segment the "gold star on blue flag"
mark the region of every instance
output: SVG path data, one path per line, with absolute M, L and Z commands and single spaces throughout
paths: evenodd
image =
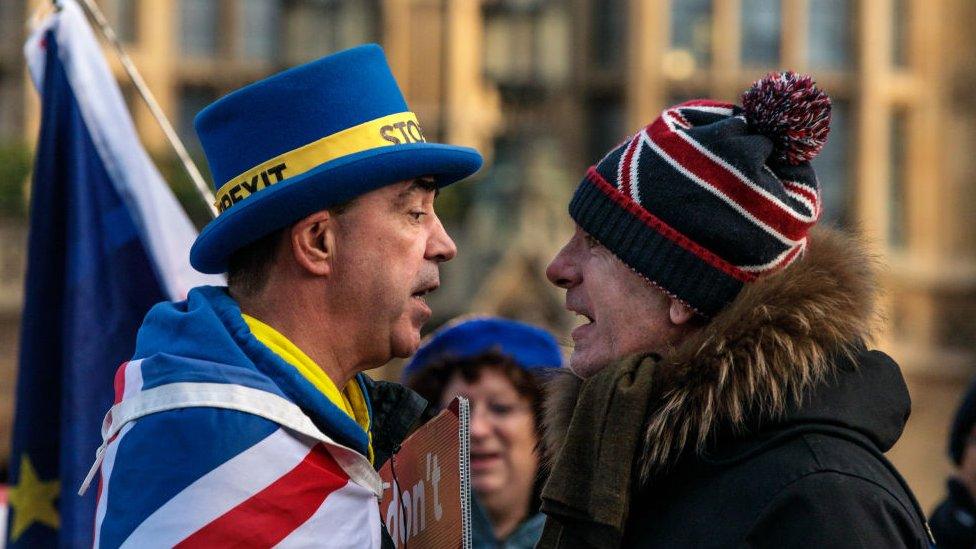
M 35 524 L 57 530 L 60 526 L 60 518 L 57 510 L 56 503 L 60 490 L 60 483 L 57 479 L 41 480 L 27 454 L 21 454 L 19 473 L 16 483 L 9 492 L 9 510 L 12 515 L 11 520 L 10 542 L 15 543 L 28 528 Z

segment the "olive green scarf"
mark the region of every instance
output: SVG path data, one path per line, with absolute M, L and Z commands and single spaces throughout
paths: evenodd
M 637 461 L 643 441 L 642 433 L 651 395 L 651 382 L 656 361 L 654 357 L 634 357 L 620 361 L 581 383 L 572 416 L 542 493 L 542 510 L 548 517 L 538 548 L 619 547 L 627 519 L 632 490 L 637 480 Z

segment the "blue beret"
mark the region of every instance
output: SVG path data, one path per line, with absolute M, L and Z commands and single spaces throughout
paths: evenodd
M 555 337 L 547 331 L 538 327 L 521 322 L 495 317 L 478 317 L 442 327 L 421 347 L 405 367 L 403 375 L 405 379 L 434 362 L 447 358 L 466 358 L 494 350 L 510 357 L 520 366 L 528 371 L 557 368 L 562 367 L 562 356 Z

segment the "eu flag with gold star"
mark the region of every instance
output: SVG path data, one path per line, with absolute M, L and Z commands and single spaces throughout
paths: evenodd
M 133 354 L 136 332 L 150 306 L 165 299 L 182 299 L 191 286 L 220 279 L 204 279 L 189 268 L 188 252 L 196 231 L 139 143 L 125 104 L 86 19 L 74 0 L 61 0 L 62 9 L 35 31 L 25 47 L 31 74 L 42 98 L 41 125 L 32 184 L 28 262 L 22 322 L 12 450 L 7 540 L 8 547 L 80 547 L 92 545 L 97 489 L 76 495 L 100 445 L 102 417 L 112 404 L 114 371 Z

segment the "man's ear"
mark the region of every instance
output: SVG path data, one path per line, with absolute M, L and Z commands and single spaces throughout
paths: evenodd
M 290 236 L 291 249 L 295 260 L 299 266 L 310 274 L 317 276 L 329 276 L 333 268 L 335 240 L 335 219 L 328 210 L 322 210 L 306 217 L 294 224 L 291 229 Z
M 680 301 L 674 298 L 669 298 L 670 300 L 669 314 L 672 324 L 678 326 L 683 325 L 690 321 L 695 316 L 695 312 L 689 307 Z

